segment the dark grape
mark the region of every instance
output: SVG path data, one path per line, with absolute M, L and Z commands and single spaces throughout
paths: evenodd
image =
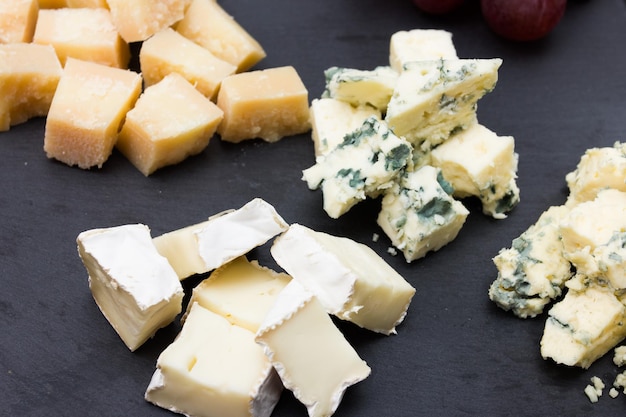
M 497 34 L 508 39 L 518 41 L 530 41 L 539 39 L 547 35 L 558 23 L 564 14 L 566 7 L 566 0 L 481 0 L 481 7 L 482 13 L 489 27 Z
M 427 13 L 434 14 L 443 14 L 451 12 L 458 8 L 463 4 L 465 0 L 413 0 L 414 4 L 421 10 Z

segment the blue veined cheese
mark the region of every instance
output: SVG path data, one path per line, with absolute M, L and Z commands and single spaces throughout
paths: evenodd
M 426 60 L 447 59 L 458 59 L 455 47 L 452 40 L 452 33 L 444 30 L 434 29 L 414 29 L 412 30 L 394 32 L 390 38 L 389 55 L 389 59 L 390 65 L 395 71 L 400 72 L 404 69 L 404 65 L 409 62 Z
M 506 218 L 506 213 L 513 209 L 519 202 L 519 189 L 516 184 L 518 160 L 518 155 L 514 149 L 514 138 L 510 136 L 500 136 L 486 127 L 477 123 L 451 137 L 439 146 L 432 150 L 431 159 L 433 165 L 440 168 L 444 177 L 454 187 L 454 196 L 458 198 L 473 196 L 478 197 L 482 204 L 483 213 L 498 219 Z
M 607 244 L 616 232 L 626 231 L 626 193 L 615 189 L 606 189 L 598 192 L 597 197 L 593 200 L 580 203 L 574 206 L 560 224 L 560 233 L 564 248 L 564 256 L 574 265 L 582 264 L 589 262 L 589 258 L 597 247 Z
M 292 224 L 289 229 L 276 239 L 271 248 L 271 254 L 281 267 L 304 287 L 313 293 L 329 313 L 369 330 L 389 335 L 396 333 L 396 328 L 404 319 L 415 291 L 413 287 L 372 249 L 365 245 L 347 238 L 315 231 L 298 224 Z
M 281 293 L 256 334 L 255 340 L 261 346 L 280 377 L 283 383 L 306 408 L 310 417 L 328 417 L 334 414 L 341 402 L 345 392 L 349 387 L 367 378 L 371 374 L 371 369 L 350 344 L 339 330 L 318 299 L 297 281 L 292 279 Z
M 406 172 L 384 195 L 381 209 L 377 221 L 379 225 L 390 239 L 393 245 L 403 252 L 407 263 L 425 256 L 427 252 L 438 250 L 456 238 L 469 213 L 462 203 L 451 197 L 452 188 L 443 178 L 439 169 L 431 166 L 424 166 L 416 171 Z
M 542 357 L 564 365 L 580 367 L 585 369 L 623 340 L 626 336 L 626 308 L 610 286 L 603 286 L 593 282 L 577 283 L 575 278 L 566 283 L 569 288 L 563 299 L 552 306 L 549 311 L 540 345 Z
M 162 408 L 191 417 L 269 417 L 278 401 L 283 390 L 280 379 L 265 354 L 263 348 L 255 342 L 255 333 L 230 323 L 223 317 L 193 302 L 186 320 L 178 336 L 158 357 L 155 371 L 145 393 L 146 400 Z
M 495 88 L 498 77 L 498 70 L 502 63 L 501 58 L 491 59 L 445 59 L 426 61 L 416 61 L 406 64 L 404 70 L 400 74 L 386 113 L 385 120 L 396 135 L 404 137 L 417 147 L 430 149 L 446 140 L 451 135 L 469 127 L 477 122 L 476 110 L 478 100 Z
M 314 144 L 315 156 L 325 155 L 331 151 L 343 141 L 345 135 L 359 128 L 368 117 L 373 116 L 381 119 L 381 111 L 368 105 L 355 106 L 345 101 L 331 98 L 321 98 L 312 100 L 310 108 L 310 118 L 312 130 L 312 137 Z
M 88 230 L 80 233 L 77 238 L 78 252 L 81 259 L 88 272 L 89 286 L 96 304 L 129 349 L 134 351 L 155 334 L 157 330 L 170 324 L 182 310 L 183 289 L 176 273 L 165 257 L 160 255 L 153 244 L 149 228 L 142 224 L 131 224 L 114 227 Z
M 325 90 L 322 95 L 323 98 L 333 98 L 348 102 L 355 106 L 370 105 L 383 112 L 385 112 L 390 99 L 394 91 L 398 77 L 398 73 L 389 66 L 379 66 L 372 70 L 364 70 L 348 68 L 332 67 L 324 71 L 326 82 Z
M 534 317 L 542 313 L 545 306 L 561 295 L 564 285 L 572 276 L 571 265 L 563 256 L 563 246 L 560 239 L 559 228 L 560 221 L 570 212 L 566 206 L 553 206 L 542 213 L 538 220 L 513 241 L 510 248 L 503 249 L 492 259 L 498 271 L 498 275 L 489 288 L 489 298 L 502 309 L 513 312 L 517 316 L 521 318 Z
M 288 225 L 276 211 L 273 206 L 260 198 L 255 198 L 237 210 L 228 210 L 210 217 L 208 220 L 166 233 L 152 239 L 158 251 L 167 258 L 181 280 L 195 274 L 205 273 L 215 269 L 261 245 L 288 228 Z
M 608 283 L 615 290 L 626 290 L 626 230 L 619 230 L 614 232 L 609 241 L 605 244 L 597 246 L 594 250 L 589 252 L 589 256 L 578 256 L 574 260 L 577 273 L 581 274 L 587 277 Z
M 303 171 L 303 179 L 311 190 L 322 188 L 324 203 L 324 209 L 331 218 L 338 218 L 356 204 L 368 197 L 374 198 L 380 195 L 383 190 L 392 186 L 395 177 L 412 163 L 412 146 L 405 140 L 397 136 L 382 122 L 374 117 L 368 117 L 359 128 L 345 136 L 344 141 L 331 152 L 326 155 L 316 159 L 316 164 Z
M 573 205 L 586 201 L 593 200 L 599 191 L 604 189 L 611 188 L 626 192 L 626 143 L 616 142 L 612 147 L 594 148 L 588 149 L 582 156 L 576 169 L 566 175 L 566 180 L 569 190 L 569 196 L 566 204 Z

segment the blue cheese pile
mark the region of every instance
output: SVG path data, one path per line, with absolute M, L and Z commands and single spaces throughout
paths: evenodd
M 477 101 L 495 88 L 502 60 L 498 58 L 486 59 L 462 59 L 458 57 L 449 32 L 431 29 L 394 32 L 390 40 L 389 64 L 369 70 L 333 67 L 325 71 L 326 86 L 322 96 L 311 103 L 310 116 L 316 160 L 314 165 L 303 171 L 303 179 L 311 190 L 322 189 L 324 210 L 332 218 L 339 218 L 362 200 L 382 198 L 382 206 L 377 222 L 396 248 L 401 251 L 408 263 L 423 257 L 429 252 L 438 250 L 456 238 L 469 213 L 459 199 L 474 197 L 481 201 L 483 214 L 502 220 L 519 202 L 519 190 L 516 184 L 518 157 L 514 150 L 514 138 L 509 136 L 499 136 L 477 121 Z
M 551 304 L 540 345 L 542 357 L 565 365 L 586 368 L 626 338 L 626 246 L 626 143 L 615 142 L 614 146 L 588 149 L 582 156 L 575 170 L 565 176 L 570 193 L 563 205 L 549 207 L 538 220 L 513 241 L 511 247 L 502 249 L 493 259 L 499 273 L 489 288 L 489 298 L 497 305 L 521 318 L 535 317 Z
M 416 290 L 368 246 L 349 239 L 316 231 L 296 223 L 288 225 L 271 205 L 258 197 L 238 209 L 217 214 L 204 221 L 152 238 L 148 227 L 139 223 L 83 231 L 77 238 L 78 253 L 87 271 L 92 296 L 103 314 L 129 349 L 134 351 L 180 315 L 181 332 L 158 357 L 155 370 L 146 390 L 145 399 L 156 406 L 191 417 L 270 417 L 285 387 L 306 407 L 310 417 L 328 417 L 334 414 L 349 387 L 367 378 L 372 370 L 347 340 L 333 321 L 333 316 L 374 332 L 391 335 L 405 318 Z M 270 254 L 285 272 L 278 272 L 247 259 L 247 252 L 271 241 Z M 183 308 L 184 291 L 181 281 L 196 274 L 208 274 L 192 291 L 185 312 Z

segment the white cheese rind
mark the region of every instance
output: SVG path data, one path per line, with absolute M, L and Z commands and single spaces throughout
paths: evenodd
M 369 330 L 389 335 L 396 332 L 396 328 L 404 319 L 415 291 L 413 287 L 372 249 L 365 245 L 344 237 L 335 236 L 312 230 L 299 224 L 292 224 L 289 229 L 275 240 L 271 248 L 271 253 L 278 264 L 303 286 L 316 295 L 328 313 L 349 321 Z
M 358 355 L 333 322 L 318 299 L 300 285 L 298 281 L 292 280 L 281 293 L 274 307 L 269 313 L 256 335 L 256 341 L 260 344 L 279 375 L 285 387 L 293 392 L 294 396 L 305 405 L 310 417 L 329 417 L 337 410 L 347 388 L 367 378 L 372 370 Z
M 497 305 L 506 311 L 511 311 L 520 318 L 534 317 L 542 313 L 546 305 L 559 297 L 566 282 L 572 277 L 571 264 L 563 256 L 563 245 L 560 238 L 559 227 L 560 221 L 570 212 L 566 206 L 552 206 L 540 215 L 538 220 L 513 241 L 510 248 L 503 249 L 492 259 L 498 271 L 498 276 L 492 283 L 489 290 L 489 298 Z
M 281 382 L 260 346 L 254 340 L 255 334 L 246 329 L 231 324 L 224 318 L 194 303 L 180 333 L 173 343 L 162 352 L 157 361 L 157 368 L 145 393 L 145 399 L 158 406 L 187 416 L 200 417 L 270 417 L 283 389 Z
M 391 240 L 393 246 L 402 251 L 408 263 L 425 256 L 428 252 L 438 250 L 456 238 L 470 212 L 461 203 L 454 199 L 444 187 L 450 187 L 441 176 L 438 168 L 427 165 L 415 171 L 405 173 L 385 194 L 382 200 L 382 206 L 377 220 L 378 224 Z
M 626 337 L 626 326 L 624 320 L 626 316 L 626 308 L 616 296 L 611 288 L 591 283 L 579 289 L 570 288 L 563 299 L 554 305 L 549 311 L 540 345 L 542 358 L 549 358 L 560 364 L 587 368 L 596 360 L 606 353 Z
M 315 165 L 303 171 L 303 179 L 311 190 L 321 188 L 324 200 L 324 209 L 331 218 L 337 218 L 349 211 L 353 206 L 369 197 L 375 198 L 384 190 L 392 185 L 395 177 L 403 170 L 412 164 L 412 147 L 407 141 L 393 134 L 385 124 L 374 117 L 368 117 L 358 129 L 346 135 L 343 142 L 327 155 L 317 158 Z
M 170 232 L 154 238 L 155 244 L 160 253 L 168 259 L 176 271 L 181 280 L 195 274 L 204 273 L 215 269 L 265 243 L 278 234 L 288 229 L 288 225 L 272 205 L 259 198 L 255 198 L 238 209 L 224 212 L 218 215 L 213 216 L 207 221 Z
M 165 258 L 158 253 L 152 242 L 149 228 L 141 224 L 132 224 L 103 229 L 94 229 L 82 232 L 77 236 L 78 253 L 89 274 L 89 285 L 95 301 L 104 315 L 131 351 L 135 350 L 151 337 L 159 329 L 171 323 L 182 309 L 183 290 L 177 275 Z
M 518 162 L 518 156 L 514 149 L 514 138 L 510 136 L 500 136 L 486 127 L 477 123 L 451 137 L 439 146 L 432 150 L 431 159 L 433 165 L 440 168 L 444 177 L 454 187 L 454 197 L 463 198 L 470 196 L 478 197 L 482 203 L 483 213 L 497 219 L 506 218 L 506 213 L 513 209 L 520 201 L 518 188 L 516 182 Z
M 405 64 L 416 61 L 443 59 L 458 59 L 455 47 L 452 40 L 452 33 L 444 30 L 434 29 L 414 29 L 412 30 L 404 30 L 395 32 L 390 38 L 389 53 L 389 59 L 390 65 L 395 71 L 399 72 L 403 71 Z
M 428 150 L 443 142 L 453 134 L 477 123 L 476 110 L 478 100 L 494 88 L 498 78 L 498 70 L 502 63 L 501 58 L 491 59 L 446 59 L 427 61 L 416 61 L 406 64 L 398 79 L 394 93 L 388 105 L 385 120 L 396 135 L 404 137 L 416 146 Z

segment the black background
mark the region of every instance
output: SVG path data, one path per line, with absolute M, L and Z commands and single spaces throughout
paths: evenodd
M 315 162 L 310 134 L 286 138 L 272 145 L 258 140 L 232 145 L 214 138 L 204 152 L 177 166 L 161 169 L 147 179 L 116 151 L 100 170 L 81 170 L 47 159 L 43 151 L 45 119 L 35 119 L 0 134 L 0 416 L 166 416 L 171 414 L 142 399 L 160 351 L 173 340 L 179 325 L 170 325 L 134 353 L 129 352 L 98 310 L 89 292 L 86 271 L 77 255 L 75 239 L 82 230 L 131 223 L 147 223 L 155 236 L 196 222 L 225 209 L 238 208 L 256 196 L 272 203 L 285 220 L 369 244 L 418 290 L 397 336 L 380 336 L 346 323 L 336 323 L 373 370 L 369 379 L 349 388 L 336 414 L 342 417 L 469 416 L 624 415 L 626 396 L 610 399 L 607 388 L 599 402 L 592 405 L 582 391 L 594 374 L 610 385 L 618 371 L 607 354 L 588 370 L 569 369 L 541 359 L 539 345 L 545 317 L 523 320 L 499 309 L 487 298 L 487 290 L 497 272 L 490 259 L 538 218 L 548 206 L 564 203 L 567 193 L 564 176 L 574 168 L 585 149 L 621 141 L 626 125 L 626 8 L 622 0 L 570 1 L 564 18 L 550 36 L 538 42 L 518 44 L 496 37 L 485 24 L 475 0 L 451 16 L 435 17 L 420 13 L 409 0 L 266 0 L 222 0 L 221 5 L 264 46 L 268 55 L 256 68 L 294 65 L 309 90 L 310 100 L 320 96 L 324 86 L 323 71 L 331 65 L 367 69 L 388 63 L 389 37 L 396 31 L 417 28 L 436 28 L 450 30 L 460 58 L 503 58 L 497 88 L 479 102 L 479 121 L 501 135 L 514 135 L 518 154 L 521 203 L 506 220 L 494 220 L 482 215 L 475 200 L 464 201 L 471 213 L 456 241 L 412 265 L 387 253 L 389 242 L 375 223 L 380 202 L 374 199 L 359 205 L 336 221 L 323 213 L 321 192 L 309 191 L 300 173 Z M 306 410 L 287 390 L 273 413 L 277 417 L 306 416 Z M 251 253 L 249 257 L 273 268 L 267 245 Z M 203 277 L 193 277 L 184 283 L 188 291 Z M 378 242 L 371 240 L 374 233 L 382 234 Z

